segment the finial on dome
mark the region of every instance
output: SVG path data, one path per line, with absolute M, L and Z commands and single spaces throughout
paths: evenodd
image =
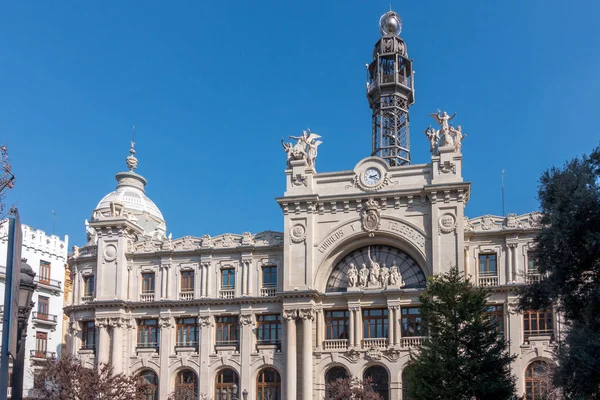
M 132 130 L 132 137 L 130 151 L 129 149 L 130 154 L 126 159 L 126 164 L 130 171 L 132 171 L 137 168 L 138 164 L 138 160 L 135 156 L 136 151 L 135 150 L 135 125 L 133 125 Z
M 380 17 L 379 24 L 380 32 L 382 36 L 392 35 L 399 36 L 402 28 L 402 22 L 400 16 L 391 9 L 391 3 L 390 5 L 390 11 L 387 12 Z

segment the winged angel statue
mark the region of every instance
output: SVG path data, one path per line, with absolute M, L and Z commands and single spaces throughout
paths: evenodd
M 287 155 L 287 159 L 288 167 L 291 167 L 290 162 L 294 160 L 305 160 L 308 166 L 314 166 L 317 155 L 318 146 L 323 142 L 319 140 L 316 140 L 322 137 L 317 134 L 310 132 L 310 129 L 303 131 L 301 136 L 289 136 L 290 139 L 294 139 L 297 141 L 295 144 L 287 143 L 282 139 L 282 145 Z
M 462 141 L 466 136 L 466 135 L 462 133 L 462 128 L 460 125 L 455 128 L 449 122 L 456 116 L 455 112 L 451 117 L 446 111 L 442 112 L 438 111 L 429 115 L 437 122 L 440 127 L 439 130 L 434 129 L 429 126 L 425 132 L 430 143 L 431 150 L 432 154 L 437 153 L 438 144 L 438 140 L 440 140 L 439 147 L 453 147 L 455 152 L 461 153 Z

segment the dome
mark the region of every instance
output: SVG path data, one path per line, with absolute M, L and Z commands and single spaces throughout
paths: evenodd
M 137 214 L 141 215 L 146 213 L 150 216 L 154 217 L 159 221 L 164 222 L 164 219 L 159 209 L 151 199 L 140 189 L 132 187 L 123 186 L 108 194 L 100 201 L 96 207 L 96 210 L 106 209 L 110 209 L 110 202 L 116 202 L 122 204 L 124 210 L 130 214 L 136 215 Z

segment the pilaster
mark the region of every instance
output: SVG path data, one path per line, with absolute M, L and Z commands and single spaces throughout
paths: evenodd
M 160 333 L 160 344 L 159 353 L 161 369 L 159 376 L 159 398 L 168 398 L 170 387 L 169 382 L 170 375 L 168 370 L 169 360 L 169 356 L 173 350 L 170 342 L 171 337 L 174 336 L 171 328 L 173 327 L 173 320 L 171 316 L 167 315 L 161 315 L 159 319 Z
M 198 324 L 200 329 L 199 336 L 200 343 L 199 347 L 200 355 L 200 360 L 205 360 L 200 363 L 199 372 L 199 393 L 212 393 L 214 381 L 206 378 L 209 377 L 209 366 L 208 361 L 213 343 L 213 334 L 214 320 L 211 315 L 202 314 L 198 316 Z
M 241 347 L 240 345 L 241 361 L 240 388 L 249 388 L 253 387 L 253 382 L 251 374 L 251 358 L 250 356 L 254 349 L 252 329 L 254 325 L 254 315 L 248 311 L 241 311 L 239 317 L 239 321 L 241 332 Z
M 297 370 L 296 347 L 296 326 L 297 310 L 294 309 L 290 310 L 283 309 L 283 317 L 285 320 L 286 339 L 285 346 L 286 364 L 285 387 L 286 396 L 283 398 L 292 399 L 296 399 L 297 389 Z

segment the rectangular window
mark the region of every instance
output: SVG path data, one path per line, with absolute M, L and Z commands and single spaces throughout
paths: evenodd
M 94 321 L 85 321 L 81 323 L 82 325 L 82 349 L 95 349 L 96 341 L 96 332 L 95 325 Z
M 184 292 L 190 292 L 194 291 L 194 271 L 181 271 L 181 291 Z
M 148 273 L 142 273 L 142 293 L 145 294 L 150 294 L 155 292 L 155 275 L 152 271 Z
M 406 307 L 401 309 L 402 318 L 401 323 L 401 327 L 402 331 L 401 333 L 403 337 L 417 337 L 426 336 L 425 330 L 422 321 L 420 314 L 420 309 L 417 307 Z
M 275 288 L 277 285 L 277 267 L 275 266 L 262 266 L 263 287 L 268 288 Z
M 95 288 L 95 277 L 92 275 L 88 276 L 83 277 L 84 294 L 82 295 L 87 296 L 94 296 Z
M 503 305 L 499 305 L 495 304 L 496 305 L 489 305 L 487 310 L 486 315 L 494 324 L 499 334 L 502 335 L 504 334 L 504 309 Z
M 523 311 L 524 336 L 525 340 L 532 336 L 553 336 L 553 311 L 549 308 L 548 310 L 536 311 Z
M 349 310 L 332 310 L 325 312 L 326 340 L 341 339 L 348 339 L 349 325 Z
M 232 267 L 227 269 L 222 269 L 221 272 L 221 289 L 224 290 L 234 289 L 235 287 L 235 271 Z
M 143 319 L 138 321 L 138 347 L 150 347 L 159 348 L 159 328 L 157 319 Z
M 535 252 L 531 251 L 527 253 L 527 273 L 530 274 L 538 274 L 539 272 L 538 267 L 536 263 L 535 256 Z
M 486 276 L 497 276 L 497 256 L 494 252 L 490 254 L 479 254 L 479 275 L 483 277 Z
M 37 317 L 41 319 L 46 319 L 48 318 L 49 310 L 49 298 L 44 296 L 38 296 L 38 312 Z
M 257 315 L 257 340 L 258 344 L 279 344 L 281 340 L 282 327 L 281 322 L 281 316 L 278 314 L 271 314 L 267 315 Z
M 216 345 L 237 345 L 239 340 L 239 324 L 237 316 L 218 316 L 215 318 L 216 322 L 216 330 L 217 334 L 216 339 Z
M 381 309 L 363 309 L 362 312 L 364 332 L 364 339 L 375 338 L 387 338 L 388 332 L 388 308 L 383 308 Z
M 41 358 L 46 358 L 47 346 L 48 334 L 45 332 L 36 332 L 36 339 L 35 356 Z
M 198 345 L 198 323 L 196 318 L 179 318 L 176 323 L 177 337 L 177 346 L 185 346 L 194 347 Z
M 44 261 L 40 261 L 40 265 L 39 282 L 41 283 L 50 284 L 51 268 L 51 264 L 48 262 Z

